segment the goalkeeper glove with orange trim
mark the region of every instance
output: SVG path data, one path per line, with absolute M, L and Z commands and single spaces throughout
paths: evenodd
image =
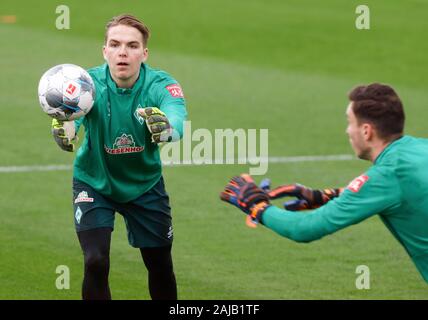
M 223 192 L 220 193 L 221 200 L 233 204 L 247 214 L 246 224 L 254 229 L 261 220 L 262 215 L 267 208 L 271 206 L 268 195 L 254 183 L 254 181 L 250 175 L 246 174 L 240 174 L 242 175 L 233 177 L 226 186 Z
M 314 209 L 323 205 L 332 199 L 339 196 L 343 192 L 343 188 L 328 188 L 320 190 L 314 190 L 303 185 L 296 183 L 297 184 L 282 185 L 271 190 L 270 187 L 270 179 L 264 179 L 260 184 L 260 186 L 268 195 L 271 200 L 272 200 L 288 196 L 296 197 L 297 199 L 288 201 L 284 203 L 284 209 L 292 211 L 296 211 Z

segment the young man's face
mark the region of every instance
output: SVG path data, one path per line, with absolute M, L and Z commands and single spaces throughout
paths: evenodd
M 138 77 L 141 63 L 146 61 L 148 57 L 148 49 L 143 47 L 143 38 L 141 32 L 136 28 L 124 25 L 118 25 L 110 28 L 108 31 L 106 44 L 103 48 L 103 55 L 109 66 L 112 77 L 116 82 L 120 86 L 130 87 L 134 84 Z
M 350 143 L 355 153 L 358 158 L 368 160 L 369 158 L 370 149 L 367 140 L 368 136 L 368 132 L 370 129 L 367 124 L 359 124 L 357 119 L 353 111 L 352 106 L 352 101 L 348 106 L 346 113 L 348 125 L 346 131 L 348 135 Z

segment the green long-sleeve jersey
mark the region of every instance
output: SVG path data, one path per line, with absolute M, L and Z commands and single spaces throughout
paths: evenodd
M 143 119 L 136 112 L 136 108 L 157 107 L 165 113 L 175 131 L 176 135 L 182 136 L 183 130 L 183 123 L 187 115 L 183 94 L 180 86 L 177 81 L 164 71 L 153 69 L 145 64 L 141 65 L 139 78 L 132 88 L 126 89 L 117 87 L 111 77 L 108 64 L 87 70 L 95 82 L 96 96 L 94 106 L 86 116 L 76 121 L 76 128 L 83 124 L 85 128 L 85 138 L 82 145 L 78 150 L 74 163 L 74 177 L 81 181 L 85 182 L 101 194 L 118 202 L 124 203 L 135 199 L 153 187 L 160 180 L 162 169 L 159 148 L 157 144 L 151 142 L 151 135 Z
M 389 144 L 376 159 L 367 172 L 353 180 L 339 197 L 332 200 L 320 208 L 307 212 L 291 212 L 272 206 L 267 209 L 262 216 L 262 224 L 283 236 L 299 242 L 308 242 L 313 241 L 377 214 L 397 240 L 402 244 L 427 283 L 428 281 L 428 139 L 417 138 L 409 136 L 405 136 Z

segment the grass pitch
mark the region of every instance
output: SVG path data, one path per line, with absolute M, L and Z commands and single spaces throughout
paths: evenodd
M 73 63 L 88 67 L 103 63 L 101 53 L 105 21 L 121 12 L 130 12 L 143 19 L 152 29 L 149 64 L 169 72 L 180 81 L 186 95 L 192 128 L 269 129 L 269 155 L 277 157 L 315 155 L 352 154 L 345 133 L 346 93 L 357 84 L 377 81 L 392 84 L 403 99 L 407 116 L 406 133 L 427 137 L 427 42 L 420 39 L 427 33 L 428 23 L 423 13 L 428 10 L 428 4 L 421 1 L 365 1 L 371 11 L 371 30 L 362 31 L 355 28 L 357 1 L 196 1 L 93 1 L 67 1 L 71 14 L 71 30 L 55 29 L 57 1 L 44 1 L 35 6 L 29 1 L 3 0 L 0 5 L 0 16 L 16 16 L 15 20 L 0 20 L 0 93 L 0 167 L 71 164 L 74 156 L 59 150 L 50 136 L 50 119 L 42 113 L 37 100 L 37 84 L 42 73 L 54 64 Z M 173 255 L 180 299 L 428 299 L 427 287 L 405 252 L 376 217 L 310 244 L 298 244 L 278 236 L 262 227 L 252 230 L 245 227 L 243 213 L 219 201 L 218 194 L 231 176 L 249 170 L 248 164 L 166 167 L 164 173 L 173 208 L 175 238 Z M 71 197 L 71 171 L 0 173 L 0 299 L 79 299 L 83 265 L 82 255 L 74 230 Z M 270 164 L 266 175 L 276 184 L 298 182 L 314 187 L 344 186 L 371 164 L 355 160 Z M 127 244 L 125 226 L 118 216 L 112 241 L 110 281 L 113 299 L 149 299 L 145 269 L 138 252 Z M 370 290 L 358 290 L 355 286 L 357 265 L 367 265 L 371 272 Z M 55 286 L 57 265 L 67 265 L 70 270 L 70 290 L 58 290 Z

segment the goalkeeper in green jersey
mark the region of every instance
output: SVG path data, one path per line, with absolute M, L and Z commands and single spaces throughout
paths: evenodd
M 375 83 L 365 86 L 358 86 L 349 93 L 350 102 L 346 112 L 348 122 L 347 133 L 352 147 L 359 158 L 370 161 L 374 164 L 364 173 L 350 182 L 346 188 L 338 189 L 313 190 L 298 184 L 282 186 L 271 190 L 269 182 L 264 181 L 260 187 L 255 185 L 253 179 L 248 175 L 244 174 L 233 178 L 220 195 L 221 199 L 238 207 L 247 214 L 247 225 L 254 226 L 259 222 L 284 237 L 300 242 L 310 242 L 349 226 L 361 222 L 377 213 L 386 226 L 407 252 L 425 281 L 428 281 L 428 139 L 419 138 L 403 135 L 404 121 L 404 112 L 400 98 L 390 86 Z M 289 195 L 298 198 L 284 204 L 286 211 L 272 205 L 269 200 Z M 297 211 L 307 209 L 311 210 L 303 213 Z
M 106 64 L 88 70 L 96 85 L 96 98 L 92 110 L 84 117 L 72 122 L 59 122 L 54 119 L 52 131 L 56 142 L 65 151 L 74 151 L 73 139 L 81 124 L 85 129 L 85 136 L 82 146 L 78 149 L 74 163 L 73 180 L 73 201 L 75 226 L 84 257 L 84 275 L 82 291 L 82 299 L 111 299 L 108 281 L 110 240 L 114 225 L 115 211 L 124 216 L 130 245 L 139 249 L 148 273 L 149 290 L 152 299 L 177 299 L 176 283 L 171 254 L 173 231 L 170 204 L 162 176 L 162 168 L 158 143 L 180 140 L 183 135 L 183 123 L 187 116 L 184 97 L 180 85 L 166 72 L 151 68 L 145 63 L 148 57 L 147 41 L 149 37 L 149 30 L 141 21 L 130 15 L 120 15 L 107 23 L 103 54 Z

